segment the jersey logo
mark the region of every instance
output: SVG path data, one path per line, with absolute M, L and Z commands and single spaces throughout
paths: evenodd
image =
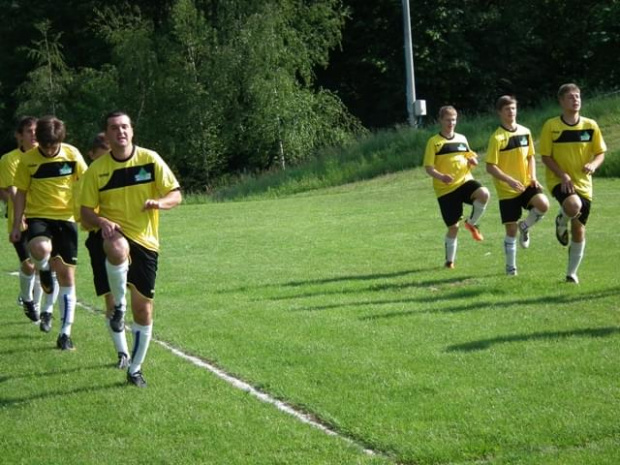
M 554 140 L 554 143 L 585 143 L 593 141 L 594 129 L 580 129 L 578 130 L 563 130 L 557 139 Z
M 519 148 L 524 147 L 528 147 L 529 143 L 529 135 L 521 134 L 523 135 L 518 135 L 510 136 L 505 147 L 499 150 L 502 151 L 508 151 Z
M 60 161 L 58 162 L 54 162 L 44 163 L 40 164 L 36 170 L 33 174 L 32 177 L 36 179 L 41 179 L 54 178 L 61 177 L 73 174 L 75 170 L 76 161 Z
M 135 175 L 135 181 L 137 182 L 141 182 L 150 181 L 152 178 L 151 173 L 147 172 L 144 168 L 141 168 L 139 172 Z
M 592 137 L 590 133 L 586 131 L 585 131 L 581 133 L 580 140 L 583 142 L 588 142 L 590 141 Z
M 465 152 L 469 152 L 469 149 L 466 143 L 460 142 L 448 142 L 443 144 L 439 151 L 436 152 L 436 155 L 444 155 L 448 154 Z
M 72 174 L 72 170 L 73 171 L 71 167 L 65 163 L 60 167 L 59 172 L 60 175 L 67 175 Z

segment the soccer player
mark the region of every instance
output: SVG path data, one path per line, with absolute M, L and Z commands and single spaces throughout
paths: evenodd
M 71 334 L 76 302 L 75 287 L 75 266 L 77 262 L 77 229 L 74 219 L 73 185 L 86 169 L 86 165 L 79 151 L 74 147 L 64 143 L 66 132 L 64 122 L 52 116 L 47 116 L 38 120 L 35 133 L 39 145 L 23 154 L 15 174 L 14 222 L 10 236 L 11 242 L 16 243 L 21 240 L 22 233 L 20 226 L 22 215 L 26 216 L 28 249 L 32 261 L 39 274 L 42 289 L 47 294 L 54 294 L 56 286 L 53 279 L 52 270 L 56 272 L 60 302 L 61 326 L 56 346 L 62 350 L 74 350 Z M 51 313 L 42 312 L 40 321 L 51 324 Z
M 483 237 L 478 227 L 478 223 L 486 208 L 490 196 L 489 191 L 473 178 L 470 170 L 478 164 L 477 155 L 469 147 L 466 137 L 455 132 L 457 121 L 457 110 L 451 106 L 443 106 L 439 111 L 440 133 L 430 138 L 427 142 L 424 159 L 425 170 L 433 179 L 433 185 L 438 201 L 443 220 L 448 229 L 444 240 L 445 244 L 445 268 L 454 268 L 457 249 L 457 236 L 459 228 L 459 223 L 463 215 L 463 203 L 472 205 L 471 215 L 465 220 L 464 225 L 475 241 L 482 241 Z
M 15 195 L 14 176 L 22 154 L 36 146 L 36 140 L 35 131 L 37 119 L 27 115 L 19 120 L 15 132 L 18 147 L 0 158 L 0 189 L 3 198 L 7 203 L 7 219 L 8 235 L 10 235 L 13 225 L 13 200 Z M 39 311 L 38 307 L 42 292 L 36 271 L 28 255 L 25 233 L 19 241 L 13 244 L 20 262 L 19 280 L 20 292 L 18 300 L 22 303 L 25 315 L 34 322 L 39 321 Z M 25 225 L 21 220 L 22 230 L 25 229 Z
M 105 120 L 105 136 L 112 150 L 93 162 L 84 176 L 81 197 L 81 216 L 84 227 L 96 230 L 95 239 L 100 243 L 100 247 L 90 246 L 91 254 L 101 251 L 105 256 L 98 262 L 105 264 L 94 270 L 98 296 L 110 292 L 114 300 L 113 312 L 109 317 L 109 325 L 114 333 L 123 333 L 125 325 L 124 321 L 127 303 L 127 285 L 130 285 L 131 306 L 133 315 L 133 348 L 126 378 L 129 384 L 139 387 L 147 387 L 141 370 L 151 339 L 153 323 L 153 303 L 159 247 L 159 210 L 168 210 L 178 205 L 182 199 L 179 183 L 168 166 L 157 153 L 133 144 L 133 126 L 127 113 L 117 111 L 109 114 Z
M 566 282 L 579 284 L 577 272 L 583 258 L 585 247 L 586 225 L 589 217 L 593 193 L 592 175 L 603 162 L 607 148 L 597 123 L 594 120 L 580 116 L 581 104 L 581 95 L 579 87 L 574 82 L 561 85 L 558 92 L 558 99 L 562 112 L 560 116 L 547 120 L 543 127 L 540 140 L 540 151 L 546 170 L 547 185 L 560 205 L 560 211 L 556 218 L 556 237 L 563 246 L 569 245 L 569 221 L 571 238 L 569 249 Z
M 519 242 L 522 248 L 528 248 L 530 243 L 530 228 L 543 218 L 549 207 L 549 202 L 537 180 L 534 143 L 529 129 L 517 123 L 517 101 L 513 96 L 503 95 L 496 101 L 496 109 L 499 115 L 500 125 L 490 138 L 487 151 L 486 164 L 487 172 L 493 176 L 499 202 L 501 219 L 505 227 L 506 235 L 504 239 L 506 270 L 507 275 L 517 275 L 516 254 L 517 231 L 519 234 Z M 521 221 L 522 209 L 530 210 L 527 217 Z
M 106 324 L 115 345 L 118 357 L 117 367 L 120 369 L 126 369 L 129 365 L 129 355 L 124 325 L 119 332 L 113 331 L 109 323 L 114 311 L 114 300 L 107 284 L 107 280 L 98 280 L 99 275 L 97 270 L 105 270 L 105 255 L 102 241 L 97 239 L 95 231 L 91 229 L 88 234 L 85 244 L 89 252 L 95 287 L 97 295 L 104 295 L 106 310 Z M 87 155 L 93 162 L 110 151 L 110 147 L 105 137 L 105 133 L 101 132 L 94 137 Z

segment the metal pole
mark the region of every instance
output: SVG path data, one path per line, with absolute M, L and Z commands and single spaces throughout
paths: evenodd
M 411 127 L 416 126 L 416 116 L 414 110 L 414 102 L 416 101 L 414 69 L 412 48 L 411 27 L 409 0 L 402 0 L 403 9 L 404 31 L 404 37 L 405 59 L 406 67 L 407 89 L 407 102 L 408 120 Z

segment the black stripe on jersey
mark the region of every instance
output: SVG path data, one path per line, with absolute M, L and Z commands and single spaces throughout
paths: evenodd
M 527 147 L 529 144 L 529 134 L 523 134 L 519 135 L 511 135 L 505 148 L 504 148 L 499 151 L 508 151 L 516 148 L 523 147 Z
M 440 150 L 435 155 L 441 155 L 454 153 L 465 152 L 469 152 L 469 148 L 466 143 L 462 142 L 447 142 L 449 143 L 444 143 Z
M 564 143 L 587 142 L 591 142 L 593 138 L 594 129 L 581 129 L 579 130 L 563 130 L 560 135 L 559 138 L 554 141 L 554 143 Z
M 142 184 L 154 182 L 155 178 L 155 166 L 153 162 L 148 164 L 114 170 L 111 177 L 106 185 L 99 189 L 102 191 L 108 190 L 132 186 Z
M 40 179 L 45 179 L 49 178 L 62 177 L 66 176 L 71 175 L 75 172 L 76 165 L 76 161 L 59 161 L 55 162 L 43 163 L 38 167 L 36 171 L 32 176 L 33 178 Z

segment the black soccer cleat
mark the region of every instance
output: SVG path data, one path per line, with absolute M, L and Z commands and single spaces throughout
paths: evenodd
M 125 312 L 123 305 L 115 305 L 114 308 L 114 312 L 110 320 L 110 326 L 113 331 L 117 333 L 122 332 L 125 328 L 125 324 L 124 320 Z
M 146 388 L 147 384 L 143 376 L 141 371 L 137 371 L 136 373 L 132 374 L 128 372 L 127 373 L 127 383 L 135 386 L 141 388 Z
M 40 316 L 40 330 L 43 332 L 48 333 L 51 331 L 52 325 L 52 313 L 47 312 L 43 312 Z
M 34 302 L 32 301 L 22 301 L 22 305 L 24 310 L 25 315 L 32 321 L 35 322 L 39 321 L 39 312 Z
M 128 356 L 126 353 L 120 352 L 118 354 L 117 368 L 120 369 L 127 369 L 129 366 L 130 361 Z
M 75 348 L 71 339 L 67 334 L 60 334 L 57 340 L 57 346 L 60 350 L 65 351 L 71 351 L 75 350 Z

